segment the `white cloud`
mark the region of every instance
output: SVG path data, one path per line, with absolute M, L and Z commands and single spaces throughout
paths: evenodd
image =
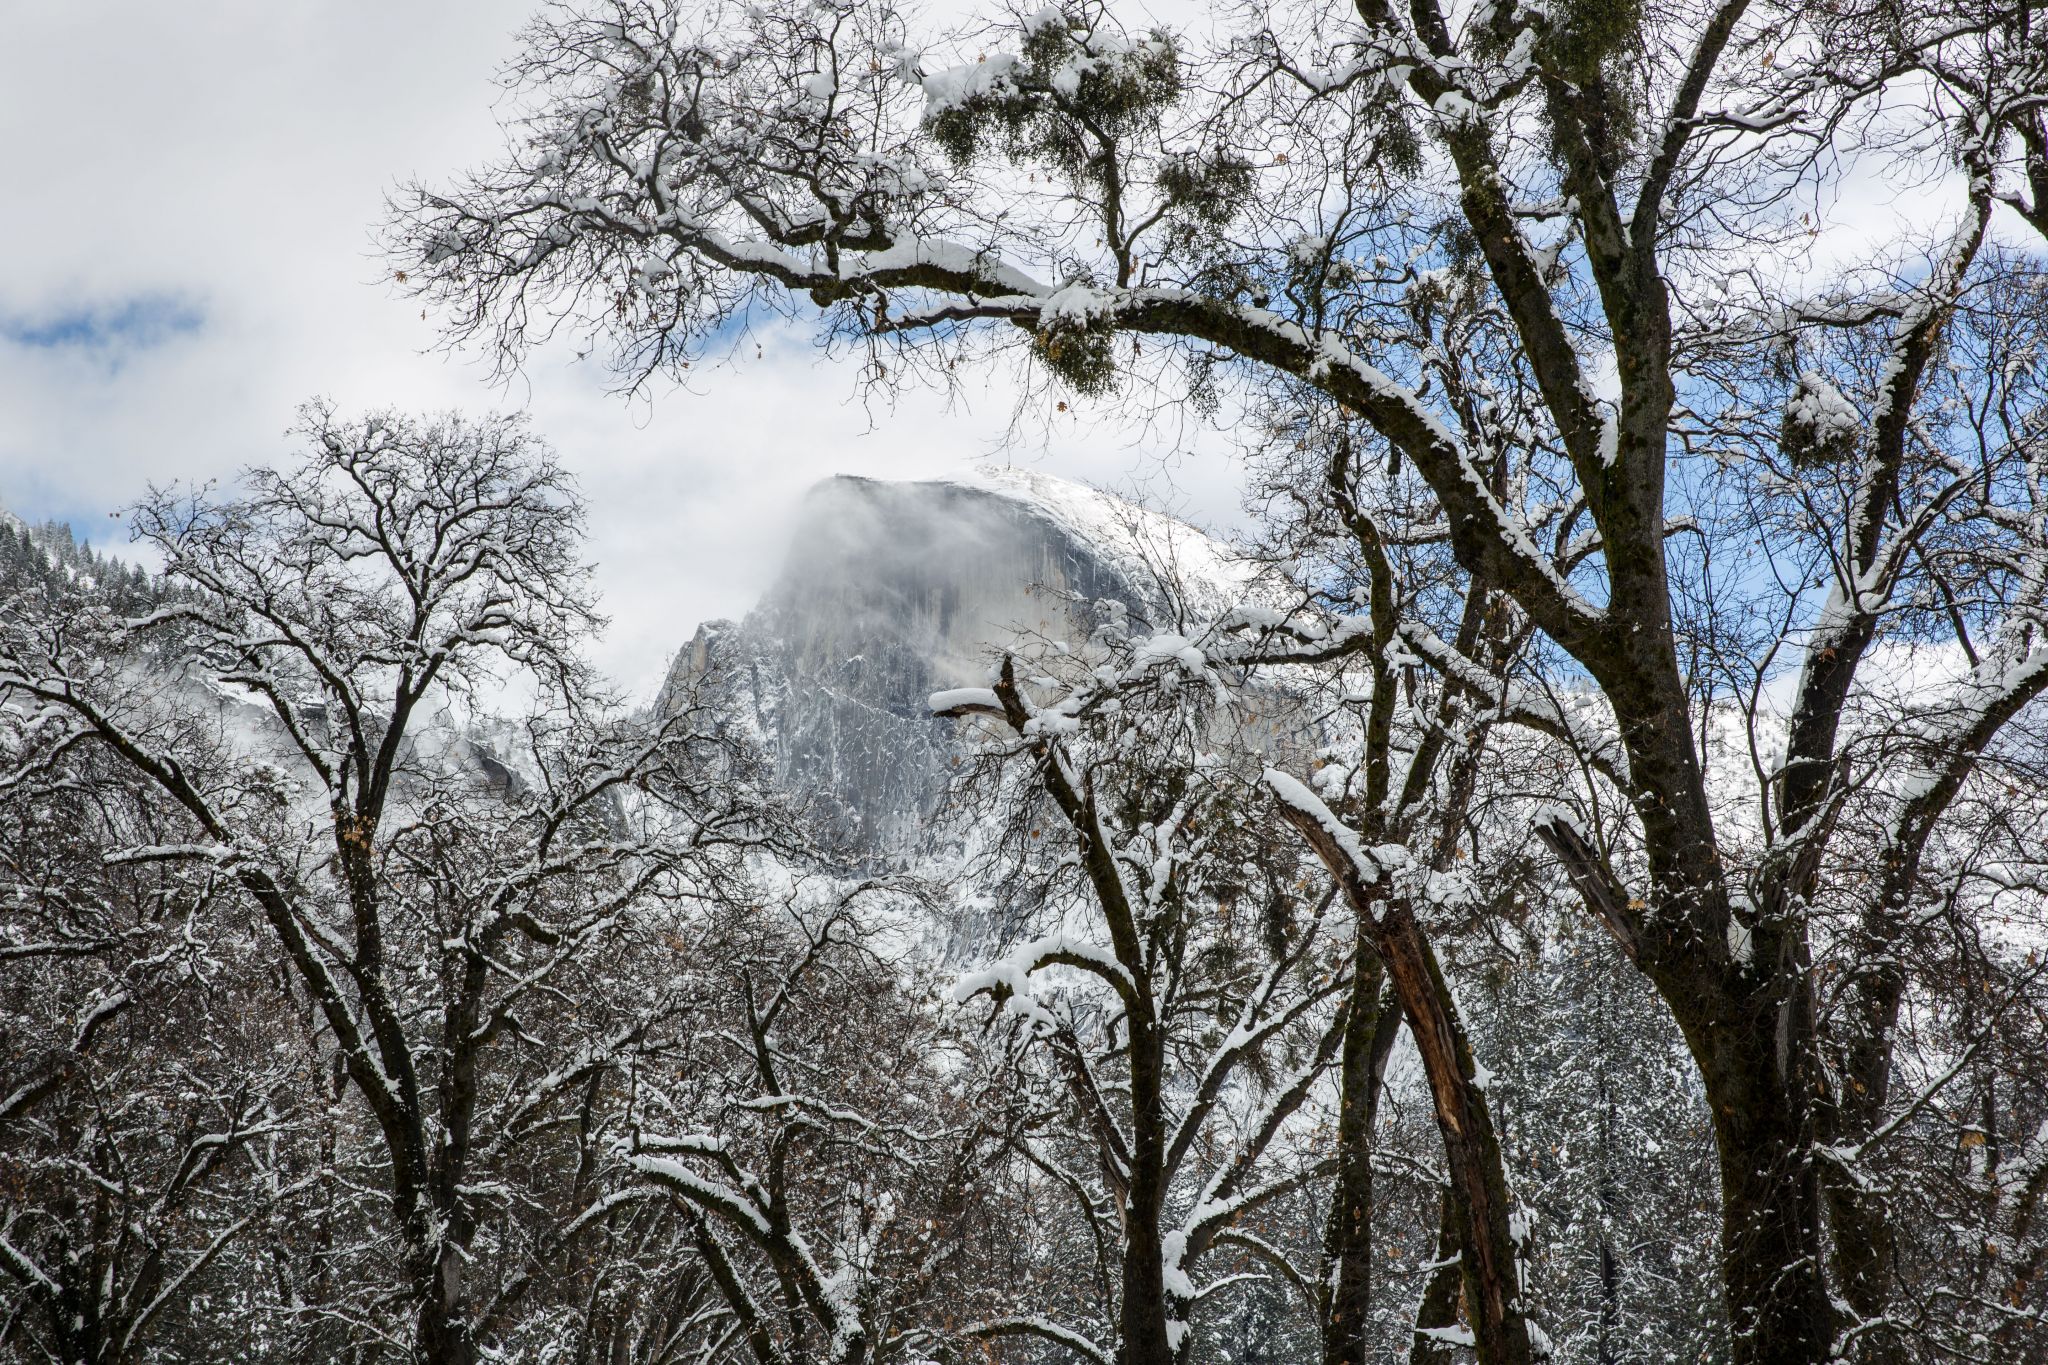
M 853 368 L 821 364 L 801 340 L 770 341 L 763 361 L 704 373 L 693 393 L 663 386 L 649 406 L 608 396 L 602 371 L 546 354 L 508 391 L 489 388 L 478 365 L 426 353 L 435 331 L 385 284 L 369 238 L 389 187 L 404 177 L 441 178 L 497 149 L 493 79 L 532 0 L 365 1 L 280 4 L 211 0 L 172 5 L 128 3 L 32 7 L 12 16 L 0 61 L 0 126 L 9 127 L 10 212 L 0 219 L 0 498 L 28 518 L 65 517 L 98 543 L 109 542 L 106 513 L 139 495 L 147 481 L 218 478 L 289 454 L 282 435 L 300 401 L 323 394 L 347 408 L 525 406 L 580 478 L 591 506 L 592 553 L 614 625 L 599 649 L 600 664 L 643 696 L 700 618 L 743 613 L 772 577 L 787 515 L 805 486 L 836 471 L 900 478 L 944 474 L 1003 452 L 1013 398 L 999 379 L 957 411 L 922 393 L 871 416 L 856 399 Z M 1115 486 L 1147 468 L 1125 435 L 1059 417 L 1047 443 L 1010 453 L 1017 461 Z M 1189 512 L 1220 520 L 1236 509 L 1233 482 L 1205 464 L 1179 472 Z M 168 300 L 191 325 L 118 336 L 75 334 L 79 326 Z

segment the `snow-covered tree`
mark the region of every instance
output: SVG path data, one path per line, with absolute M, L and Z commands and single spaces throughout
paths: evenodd
M 453 339 L 493 343 L 507 360 L 565 324 L 606 345 L 630 383 L 685 367 L 741 313 L 816 309 L 824 333 L 868 352 L 870 378 L 959 380 L 961 365 L 1011 346 L 1078 400 L 1102 406 L 1149 383 L 1183 384 L 1198 403 L 1292 387 L 1342 412 L 1349 466 L 1415 479 L 1428 497 L 1383 535 L 1444 545 L 1458 572 L 1510 605 L 1574 705 L 1536 690 L 1504 704 L 1501 717 L 1567 749 L 1601 818 L 1561 812 L 1537 830 L 1625 957 L 1654 985 L 1698 1068 L 1720 1168 L 1721 1267 L 1737 1361 L 1897 1358 L 1917 1339 L 1967 1354 L 1977 1307 L 1901 1317 L 1893 1290 L 1941 1269 L 1899 1265 L 1898 1205 L 1869 1164 L 1947 1073 L 1898 1049 L 1916 991 L 1947 991 L 1907 950 L 1950 871 L 1935 859 L 2048 680 L 2041 630 L 2040 412 L 2023 306 L 1978 335 L 1969 320 L 1999 296 L 2036 301 L 2048 90 L 2035 6 L 1683 3 L 1218 5 L 1177 33 L 1091 0 L 929 35 L 887 0 L 735 5 L 591 0 L 547 11 L 510 76 L 523 98 L 506 157 L 457 184 L 406 193 L 390 234 L 399 277 L 442 309 Z M 1818 280 L 1798 259 L 1851 172 L 1879 162 L 1939 185 L 1939 240 L 1897 243 L 1882 270 Z M 1421 665 L 1478 692 L 1485 660 L 1411 641 Z M 2043 1287 L 2023 1277 L 1999 1311 L 2037 1321 Z M 1987 1305 L 2004 1292 L 1947 1285 L 1927 1301 Z M 1993 895 L 1944 902 L 1978 929 Z M 1916 682 L 1881 720 L 1872 711 L 1900 675 Z M 1480 1354 L 1516 1359 L 1512 1329 Z
M 1004 657 L 992 687 L 943 691 L 930 698 L 935 714 L 978 719 L 987 736 L 988 792 L 1000 833 L 988 853 L 1028 902 L 1028 932 L 955 985 L 956 999 L 989 998 L 998 1009 L 990 1022 L 1023 1073 L 1041 1075 L 1035 1114 L 1014 1137 L 1018 1155 L 1044 1178 L 1044 1197 L 1069 1207 L 1086 1229 L 1097 1293 L 1085 1319 L 1028 1303 L 974 1330 L 990 1337 L 1037 1337 L 1099 1362 L 1152 1365 L 1192 1359 L 1208 1298 L 1226 1302 L 1233 1281 L 1276 1279 L 1310 1291 L 1315 1312 L 1327 1307 L 1291 1254 L 1257 1234 L 1265 1206 L 1329 1175 L 1333 1163 L 1303 1136 L 1304 1120 L 1344 1046 L 1350 972 L 1328 894 L 1317 895 L 1246 766 L 1247 717 L 1196 638 L 1141 628 L 1112 602 L 1085 646 Z M 1224 1247 L 1251 1253 L 1247 1269 L 1214 1270 Z M 1377 1005 L 1377 974 L 1363 987 L 1368 1005 Z
M 0 798 L 0 863 L 5 869 L 5 935 L 0 947 L 0 1031 L 8 1061 L 0 1107 L 0 1179 L 9 1193 L 0 1224 L 0 1265 L 9 1286 L 6 1337 L 22 1358 L 103 1365 L 144 1359 L 163 1346 L 198 1354 L 223 1331 L 256 1342 L 246 1328 L 278 1308 L 261 1267 L 262 1247 L 302 1206 L 311 1173 L 294 1162 L 305 1137 L 307 1079 L 318 1072 L 317 1048 L 274 1009 L 274 973 L 216 870 L 116 856 L 179 823 L 149 789 L 111 763 L 55 761 L 31 727 L 4 725 L 10 783 Z
M 142 617 L 122 618 L 101 605 L 9 611 L 0 648 L 5 715 L 31 742 L 7 780 L 73 791 L 92 780 L 148 789 L 153 822 L 101 856 L 109 866 L 174 869 L 212 904 L 234 903 L 263 924 L 260 953 L 279 963 L 278 1005 L 303 1001 L 358 1119 L 319 1164 L 366 1191 L 324 1259 L 345 1281 L 315 1313 L 347 1325 L 340 1337 L 396 1340 L 423 1360 L 469 1362 L 531 1291 L 533 1259 L 559 1256 L 608 1208 L 593 1170 L 612 1137 L 593 1098 L 662 1035 L 673 1002 L 656 993 L 612 991 L 678 908 L 739 894 L 742 851 L 777 837 L 778 820 L 745 754 L 685 696 L 652 728 L 615 718 L 573 649 L 595 619 L 574 554 L 578 511 L 560 467 L 515 421 L 373 417 L 350 421 L 314 406 L 302 426 L 310 450 L 295 470 L 250 472 L 240 498 L 159 492 L 132 512 L 136 533 L 160 551 L 175 592 Z M 205 1111 L 216 1132 L 194 1178 L 246 1146 L 271 1090 L 266 1062 L 241 1079 L 236 1104 Z M 534 691 L 531 719 L 500 734 L 451 721 L 485 679 L 510 669 Z M 74 763 L 96 764 L 115 777 L 89 780 Z
M 1003 1269 L 990 1259 L 1015 1211 L 999 1190 L 1000 1116 L 985 1103 L 988 1081 L 916 963 L 885 946 L 905 939 L 919 904 L 908 888 L 870 882 L 847 888 L 793 886 L 776 906 L 735 907 L 708 925 L 691 969 L 688 1040 L 674 1058 L 638 1071 L 629 1162 L 642 1183 L 671 1195 L 689 1229 L 684 1253 L 699 1262 L 712 1285 L 711 1304 L 670 1347 L 680 1359 L 861 1363 L 943 1358 L 959 1350 L 978 1307 L 1006 1300 Z

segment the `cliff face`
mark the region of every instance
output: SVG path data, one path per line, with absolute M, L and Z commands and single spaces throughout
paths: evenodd
M 930 719 L 926 699 L 936 689 L 987 684 L 994 650 L 1021 637 L 1073 638 L 1086 630 L 1087 602 L 1115 600 L 1140 621 L 1156 619 L 1162 599 L 1153 571 L 1168 566 L 1200 593 L 1225 596 L 1238 573 L 1220 546 L 1190 528 L 1088 489 L 1036 475 L 990 471 L 975 482 L 892 483 L 841 476 L 819 485 L 805 498 L 789 556 L 778 582 L 743 622 L 708 622 L 675 660 L 664 696 L 695 679 L 709 679 L 758 730 L 788 791 L 820 802 L 839 832 L 878 856 L 914 849 L 950 770 L 952 722 Z

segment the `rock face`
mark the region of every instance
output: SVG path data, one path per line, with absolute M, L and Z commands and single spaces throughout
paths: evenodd
M 1200 595 L 1224 597 L 1240 573 L 1221 546 L 1191 528 L 1102 493 L 1040 475 L 988 470 L 973 481 L 896 483 L 841 476 L 814 487 L 803 504 L 790 554 L 778 582 L 743 622 L 707 622 L 673 664 L 663 700 L 700 679 L 722 692 L 768 747 L 784 789 L 819 802 L 840 834 L 879 859 L 908 853 L 916 846 L 950 771 L 952 723 L 930 718 L 926 699 L 935 689 L 986 684 L 995 649 L 1022 637 L 1073 638 L 1085 630 L 1089 602 L 1116 601 L 1138 621 L 1155 620 L 1164 599 L 1157 574 L 1168 569 Z

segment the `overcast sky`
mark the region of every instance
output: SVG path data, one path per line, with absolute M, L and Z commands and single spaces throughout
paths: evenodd
M 301 401 L 324 394 L 345 407 L 525 407 L 581 479 L 611 627 L 598 661 L 641 696 L 701 618 L 742 613 L 772 578 L 789 512 L 807 485 L 836 471 L 900 478 L 962 473 L 991 456 L 1117 488 L 1155 486 L 1156 448 L 1076 419 L 1013 450 L 1003 446 L 1013 409 L 998 385 L 955 412 L 922 395 L 873 413 L 857 402 L 851 369 L 820 365 L 803 339 L 770 340 L 761 362 L 705 374 L 693 393 L 667 386 L 636 407 L 606 393 L 604 372 L 561 355 L 541 355 L 514 389 L 492 388 L 478 364 L 428 353 L 434 329 L 386 286 L 369 238 L 388 189 L 401 178 L 441 179 L 497 149 L 493 80 L 534 0 L 187 0 L 183 2 L 10 5 L 0 57 L 0 153 L 8 210 L 0 221 L 0 501 L 29 520 L 66 519 L 97 544 L 121 545 L 126 535 L 108 513 L 139 496 L 146 482 L 220 477 L 290 455 L 283 433 Z M 1235 510 L 1227 475 L 1210 460 L 1205 474 L 1182 467 L 1183 511 L 1212 521 Z
M 491 388 L 479 363 L 431 353 L 433 323 L 395 295 L 369 241 L 387 192 L 401 179 L 441 180 L 497 151 L 494 74 L 513 53 L 513 35 L 537 0 L 127 0 L 11 5 L 0 55 L 0 163 L 8 204 L 0 232 L 0 502 L 28 519 L 65 519 L 102 546 L 125 540 L 109 512 L 139 496 L 146 482 L 214 478 L 290 456 L 283 434 L 300 402 L 325 395 L 346 408 L 524 407 L 580 477 L 591 511 L 592 552 L 613 623 L 598 662 L 641 697 L 700 619 L 744 613 L 773 576 L 790 513 L 804 488 L 836 471 L 905 478 L 961 473 L 992 457 L 1126 491 L 1140 488 L 1209 526 L 1234 517 L 1236 477 L 1218 439 L 1179 461 L 1171 489 L 1157 475 L 1168 431 L 1141 442 L 1128 429 L 1092 424 L 1085 404 L 1009 447 L 1013 403 L 999 378 L 952 412 L 927 394 L 872 412 L 858 401 L 851 368 L 820 364 L 802 336 L 768 337 L 764 356 L 737 369 L 699 369 L 693 392 L 665 386 L 636 406 L 606 393 L 604 372 L 561 353 L 538 355 L 514 389 Z M 1944 177 L 1896 179 L 1869 167 L 1848 177 L 1813 264 L 1855 262 L 1908 226 L 1924 231 L 1954 212 Z M 1185 22 L 1188 0 L 1153 0 L 1152 10 Z

